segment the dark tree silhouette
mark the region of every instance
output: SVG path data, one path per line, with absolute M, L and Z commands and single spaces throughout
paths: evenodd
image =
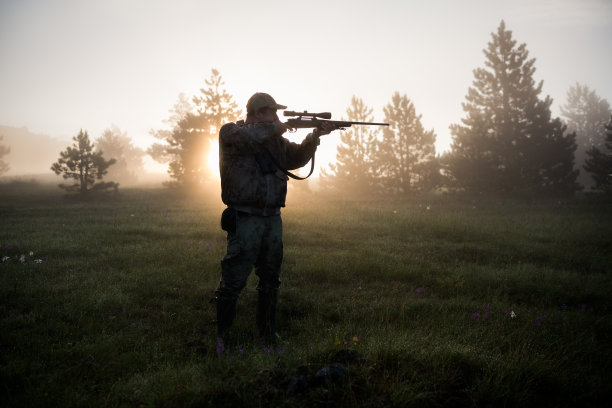
M 594 189 L 609 193 L 612 193 L 612 116 L 611 114 L 609 123 L 605 127 L 606 135 L 604 144 L 605 150 L 593 147 L 587 151 L 587 158 L 585 162 L 584 169 L 590 173 L 595 183 Z
M 213 69 L 210 78 L 204 81 L 208 87 L 200 90 L 201 96 L 193 97 L 193 105 L 181 94 L 169 120 L 172 130 L 151 131 L 153 135 L 162 142 L 154 144 L 148 149 L 148 153 L 156 160 L 160 162 L 169 163 L 168 173 L 174 181 L 173 184 L 188 188 L 200 185 L 211 178 L 206 161 L 218 140 L 218 131 L 224 123 L 237 120 L 241 113 L 237 108 L 232 96 L 222 87 L 224 83 L 220 74 L 217 70 Z
M 558 118 L 552 119 L 550 109 L 552 98 L 539 99 L 543 82 L 536 85 L 533 78 L 535 59 L 529 59 L 525 43 L 518 46 L 502 20 L 496 34 L 492 32 L 492 38 L 484 52 L 486 68 L 475 69 L 473 86 L 469 88 L 463 108 L 466 115 L 460 124 L 451 125 L 452 145 L 446 163 L 446 172 L 450 175 L 451 185 L 460 189 L 477 192 L 493 192 L 509 194 L 533 193 L 563 195 L 572 194 L 580 187 L 576 182 L 578 171 L 573 168 L 573 155 L 576 148 L 574 133 L 565 135 L 566 128 Z
M 330 164 L 329 171 L 323 170 L 321 177 L 322 186 L 330 190 L 355 192 L 360 193 L 371 191 L 374 185 L 373 154 L 374 144 L 376 137 L 376 130 L 368 126 L 354 126 L 340 133 L 340 143 L 337 147 L 336 163 Z M 372 113 L 373 109 L 365 105 L 361 98 L 353 96 L 346 112 L 348 121 L 373 121 Z
M 432 129 L 426 132 L 421 122 L 422 115 L 417 115 L 413 102 L 405 95 L 401 95 L 397 91 L 392 97 L 391 102 L 383 109 L 385 114 L 385 121 L 390 124 L 389 128 L 384 128 L 382 138 L 377 145 L 375 160 L 377 171 L 377 178 L 385 190 L 404 193 L 429 190 L 434 186 L 438 169 L 435 153 L 435 140 L 436 136 Z
M 101 181 L 110 166 L 115 163 L 115 159 L 105 160 L 102 151 L 94 152 L 94 146 L 91 142 L 86 131 L 80 130 L 79 134 L 73 138 L 74 143 L 65 150 L 61 152 L 58 161 L 52 164 L 51 168 L 56 174 L 61 175 L 65 179 L 72 179 L 76 182 L 71 185 L 60 184 L 59 187 L 63 188 L 69 191 L 77 192 L 83 195 L 93 191 L 105 192 L 110 191 L 117 191 L 119 185 L 114 182 L 103 182 Z

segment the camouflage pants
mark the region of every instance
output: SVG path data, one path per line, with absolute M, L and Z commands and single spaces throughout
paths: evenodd
M 221 261 L 222 275 L 220 283 L 216 293 L 219 298 L 228 299 L 237 299 L 241 291 L 245 287 L 249 276 L 254 267 L 259 280 L 257 288 L 260 292 L 272 292 L 277 291 L 280 285 L 280 274 L 283 255 L 282 230 L 282 221 L 280 215 L 264 216 L 253 215 L 237 211 L 236 220 L 236 230 L 228 232 L 227 241 L 227 254 Z

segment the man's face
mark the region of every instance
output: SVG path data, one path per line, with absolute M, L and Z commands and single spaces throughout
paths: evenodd
M 255 116 L 258 122 L 275 122 L 279 120 L 278 115 L 277 117 L 277 112 L 275 109 L 267 108 L 267 109 L 260 111 L 257 112 Z

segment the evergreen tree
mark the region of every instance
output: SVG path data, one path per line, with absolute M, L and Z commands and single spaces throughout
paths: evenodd
M 64 179 L 74 179 L 75 183 L 71 185 L 60 184 L 59 187 L 66 189 L 68 191 L 78 192 L 83 195 L 91 191 L 102 191 L 117 190 L 118 184 L 114 182 L 104 182 L 100 181 L 107 172 L 108 167 L 115 163 L 115 159 L 105 160 L 102 151 L 94 151 L 94 146 L 91 142 L 86 131 L 80 130 L 79 134 L 73 138 L 74 143 L 64 151 L 60 152 L 60 157 L 57 162 L 52 164 L 51 169 L 58 175 L 62 175 Z
M 478 192 L 572 194 L 578 187 L 576 182 L 577 170 L 573 170 L 573 154 L 576 147 L 574 134 L 564 135 L 566 128 L 558 118 L 551 119 L 550 107 L 553 100 L 549 97 L 539 99 L 543 82 L 536 85 L 533 78 L 535 59 L 529 59 L 525 43 L 518 46 L 502 20 L 496 34 L 492 32 L 492 38 L 484 52 L 486 59 L 484 68 L 475 69 L 473 86 L 469 88 L 463 108 L 466 114 L 461 124 L 450 125 L 453 141 L 447 163 L 447 170 L 455 187 Z
M 370 192 L 374 185 L 373 156 L 373 149 L 375 148 L 376 130 L 368 126 L 356 126 L 348 129 L 340 134 L 340 142 L 337 148 L 336 163 L 329 166 L 329 171 L 322 170 L 321 183 L 324 188 L 339 191 L 349 191 L 359 193 Z M 340 120 L 355 121 L 373 121 L 372 113 L 373 109 L 365 105 L 361 98 L 353 96 L 346 112 L 348 118 Z
M 104 152 L 104 157 L 116 159 L 116 163 L 109 170 L 107 174 L 108 177 L 123 184 L 135 184 L 138 180 L 138 175 L 144 172 L 144 166 L 143 159 L 144 151 L 133 145 L 131 140 L 126 133 L 122 133 L 118 127 L 114 126 L 106 129 L 103 133 L 97 140 L 97 145 L 96 150 Z
M 241 114 L 231 95 L 222 87 L 224 83 L 220 74 L 217 70 L 213 69 L 210 78 L 204 81 L 208 87 L 200 90 L 202 96 L 197 96 L 192 99 L 193 105 L 181 94 L 169 121 L 172 125 L 172 130 L 160 130 L 152 132 L 155 137 L 163 142 L 152 145 L 147 152 L 156 160 L 170 163 L 168 172 L 176 184 L 185 187 L 191 187 L 199 185 L 212 179 L 206 161 L 218 142 L 218 131 L 224 123 L 236 120 Z
M 385 121 L 391 125 L 383 130 L 383 135 L 376 152 L 376 165 L 379 183 L 385 190 L 404 193 L 429 190 L 433 188 L 438 170 L 435 157 L 435 134 L 433 130 L 425 131 L 421 121 L 422 115 L 417 115 L 413 102 L 405 95 L 401 95 L 397 91 L 392 97 L 391 103 L 384 107 Z
M 594 146 L 587 151 L 587 158 L 585 162 L 584 169 L 591 174 L 595 183 L 594 189 L 609 193 L 612 193 L 612 116 L 611 114 L 609 123 L 604 126 L 606 133 L 604 145 L 607 152 Z
M 169 164 L 180 159 L 181 144 L 175 141 L 175 133 L 179 132 L 181 123 L 193 109 L 191 102 L 184 93 L 180 93 L 176 102 L 170 112 L 169 118 L 163 121 L 171 128 L 169 129 L 150 130 L 150 133 L 162 143 L 153 143 L 146 151 L 154 160 L 164 164 Z M 172 176 L 169 168 L 168 172 Z
M 587 152 L 594 147 L 600 150 L 603 149 L 606 137 L 605 125 L 612 112 L 608 101 L 599 97 L 596 92 L 587 86 L 576 83 L 576 85 L 570 88 L 567 93 L 567 103 L 561 107 L 561 112 L 566 120 L 568 131 L 576 133 L 576 139 L 577 149 L 575 155 L 575 162 L 578 169 L 583 168 L 587 156 Z M 579 183 L 587 187 L 591 187 L 594 185 L 591 177 L 587 172 L 581 171 L 579 177 Z
M 10 148 L 6 146 L 2 145 L 0 145 L 0 175 L 4 174 L 4 173 L 8 172 L 9 168 L 10 168 L 9 164 L 3 161 L 1 158 L 10 153 Z M 0 141 L 2 141 L 4 136 L 0 136 Z
M 201 96 L 197 96 L 193 97 L 193 102 L 197 110 L 197 116 L 204 116 L 210 132 L 209 138 L 215 141 L 218 136 L 218 132 L 222 125 L 228 122 L 234 121 L 242 114 L 233 98 L 223 87 L 224 82 L 218 70 L 213 69 L 209 79 L 205 80 L 205 84 L 209 87 L 200 89 Z

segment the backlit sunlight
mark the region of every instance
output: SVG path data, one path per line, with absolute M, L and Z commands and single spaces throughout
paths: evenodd
M 211 146 L 209 150 L 207 160 L 206 158 L 208 169 L 212 175 L 216 178 L 220 178 L 219 171 L 219 155 L 218 140 L 210 140 Z

